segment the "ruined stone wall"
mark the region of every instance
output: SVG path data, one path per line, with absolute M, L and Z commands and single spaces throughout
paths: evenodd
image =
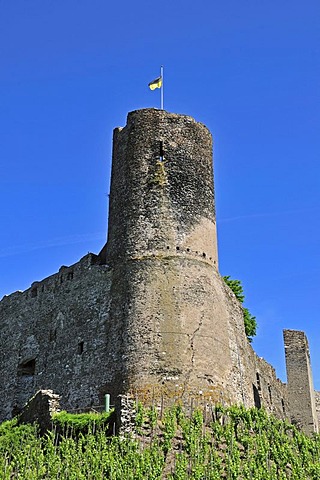
M 52 425 L 52 418 L 55 414 L 60 412 L 60 397 L 51 390 L 39 390 L 27 403 L 24 407 L 21 413 L 18 418 L 18 423 L 20 424 L 31 423 L 29 424 L 37 423 L 40 428 L 40 434 L 42 435 L 47 433 L 50 429 Z
M 121 334 L 110 320 L 108 312 L 109 308 L 111 275 L 110 269 L 104 265 L 99 265 L 99 257 L 89 254 L 78 263 L 68 268 L 62 267 L 58 273 L 40 282 L 35 282 L 26 292 L 17 292 L 4 298 L 0 303 L 0 344 L 1 386 L 0 419 L 9 418 L 18 411 L 38 389 L 51 389 L 61 395 L 61 408 L 73 409 L 84 406 L 102 404 L 105 391 L 105 384 L 115 377 L 119 360 L 119 340 Z
M 288 385 L 288 396 L 290 408 L 290 414 L 292 422 L 303 428 L 304 431 L 309 434 L 314 432 L 318 432 L 318 419 L 316 409 L 315 398 L 311 368 L 309 347 L 307 339 L 303 331 L 284 330 L 284 336 L 285 350 Z

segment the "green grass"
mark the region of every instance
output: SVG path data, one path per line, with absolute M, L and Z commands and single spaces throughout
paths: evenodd
M 73 415 L 62 412 L 53 419 L 53 430 L 41 437 L 36 426 L 18 425 L 16 420 L 5 422 L 0 426 L 0 480 L 20 479 L 25 480 L 56 479 L 67 480 L 138 480 L 142 479 L 153 480 L 164 478 L 171 480 L 189 479 L 200 480 L 275 480 L 290 479 L 295 480 L 320 479 L 320 436 L 307 437 L 293 426 L 267 415 L 263 410 L 251 409 L 235 406 L 228 408 L 217 406 L 207 410 L 205 423 L 201 411 L 196 410 L 191 417 L 185 414 L 179 405 L 165 411 L 161 420 L 155 408 L 145 409 L 140 405 L 138 411 L 136 438 L 119 438 L 106 435 L 110 418 L 106 415 L 89 414 Z M 63 434 L 56 433 L 58 427 L 63 429 Z

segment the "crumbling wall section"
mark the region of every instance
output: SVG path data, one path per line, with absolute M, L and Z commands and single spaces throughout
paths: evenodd
M 290 414 L 292 422 L 302 429 L 308 434 L 318 432 L 318 418 L 317 414 L 311 367 L 309 347 L 305 333 L 301 331 L 291 330 L 283 330 L 284 337 L 288 387 L 288 394 L 290 409 Z
M 60 412 L 60 397 L 51 390 L 40 390 L 29 400 L 23 409 L 18 419 L 20 424 L 27 423 L 35 423 L 39 425 L 41 435 L 46 432 L 50 429 L 52 423 L 52 418 L 54 414 Z

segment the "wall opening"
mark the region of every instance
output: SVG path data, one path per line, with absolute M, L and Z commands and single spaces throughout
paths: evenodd
M 163 145 L 163 141 L 160 141 L 160 155 L 159 155 L 161 163 L 164 159 L 164 154 Z
M 69 273 L 68 271 L 67 278 L 68 280 L 72 280 L 74 275 L 72 271 L 70 271 Z
M 281 399 L 282 410 L 285 415 L 286 413 L 285 404 L 283 399 Z
M 260 409 L 261 407 L 261 401 L 258 389 L 256 386 L 257 385 L 252 384 L 253 390 L 254 400 L 254 404 L 256 408 Z
M 80 341 L 78 344 L 78 355 L 82 355 L 82 354 L 84 350 L 84 341 Z
M 270 403 L 272 403 L 272 394 L 271 387 L 272 386 L 268 385 L 268 390 Z
M 36 364 L 35 359 L 31 359 L 31 360 L 26 361 L 19 364 L 17 374 L 18 372 L 18 376 L 31 376 L 35 375 L 35 368 Z

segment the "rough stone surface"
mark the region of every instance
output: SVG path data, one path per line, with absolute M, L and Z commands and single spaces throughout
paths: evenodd
M 78 263 L 68 268 L 62 267 L 58 273 L 35 284 L 23 293 L 18 292 L 4 298 L 0 305 L 1 350 L 2 398 L 0 405 L 0 418 L 5 419 L 17 414 L 36 391 L 43 389 L 52 389 L 61 395 L 61 405 L 64 410 L 102 404 L 105 391 L 104 384 L 116 375 L 115 364 L 119 357 L 119 338 L 122 334 L 109 319 L 109 292 L 112 274 L 107 266 L 99 264 L 99 258 L 95 255 L 89 254 Z
M 51 425 L 52 416 L 60 411 L 60 406 L 59 402 L 60 398 L 58 394 L 54 394 L 52 390 L 40 390 L 31 398 L 23 409 L 19 417 L 19 423 L 37 423 L 39 426 L 41 434 L 42 433 L 50 429 Z
M 315 398 L 316 408 L 318 423 L 318 427 L 320 424 L 320 391 L 315 391 Z
M 105 393 L 111 393 L 111 404 L 115 403 L 117 396 L 133 392 L 134 398 L 159 405 L 179 398 L 186 403 L 200 395 L 203 400 L 242 403 L 249 407 L 262 405 L 282 418 L 289 415 L 286 386 L 277 379 L 273 368 L 255 354 L 245 336 L 242 307 L 218 273 L 217 245 L 212 162 L 212 137 L 207 128 L 190 117 L 153 109 L 133 111 L 128 116 L 127 125 L 114 131 L 113 157 L 109 215 L 108 241 L 98 255 L 89 254 L 73 266 L 61 268 L 55 275 L 34 284 L 24 292 L 17 292 L 3 299 L 0 304 L 0 341 L 2 386 L 0 412 L 1 421 L 20 411 L 26 402 L 37 390 L 51 388 L 61 395 L 61 408 L 70 410 L 102 404 Z
M 117 434 L 121 437 L 134 436 L 135 432 L 135 424 L 136 406 L 136 402 L 131 394 L 127 394 L 123 395 L 118 395 L 116 399 L 115 405 L 116 417 L 116 428 Z
M 284 330 L 284 338 L 288 385 L 288 393 L 290 413 L 291 420 L 301 428 L 308 434 L 318 432 L 318 419 L 316 409 L 315 397 L 312 377 L 309 347 L 308 342 L 304 332 L 292 330 Z

